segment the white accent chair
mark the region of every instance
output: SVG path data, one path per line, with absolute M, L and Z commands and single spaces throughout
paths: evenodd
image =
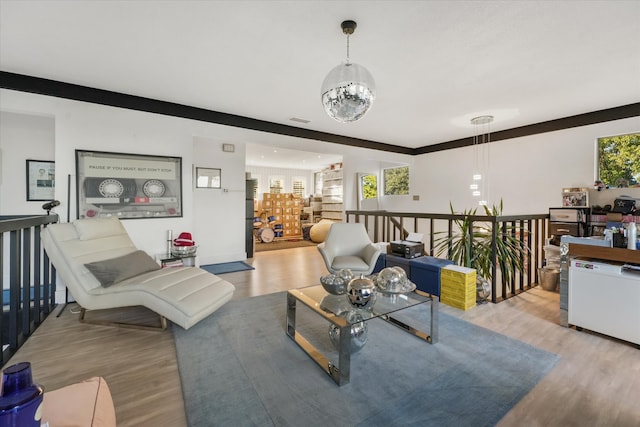
M 42 240 L 45 250 L 62 281 L 81 308 L 80 320 L 85 321 L 86 310 L 97 310 L 136 306 L 143 306 L 162 316 L 160 329 L 166 329 L 166 318 L 186 330 L 208 316 L 232 298 L 235 288 L 232 284 L 202 269 L 195 267 L 184 267 L 160 268 L 153 265 L 154 261 L 135 247 L 126 230 L 117 218 L 101 219 L 79 219 L 71 223 L 50 224 L 42 232 Z M 102 263 L 107 266 L 102 273 L 114 273 L 113 283 L 105 283 L 102 277 L 91 272 L 86 265 L 94 266 Z M 149 268 L 137 275 L 141 255 Z M 107 322 L 88 322 L 121 326 L 140 327 L 144 326 Z
M 381 249 L 376 245 L 372 243 L 363 224 L 359 223 L 336 223 L 331 225 L 325 241 L 317 246 L 317 247 L 323 258 L 328 271 L 335 274 L 344 269 L 349 269 L 355 274 L 362 274 L 366 275 L 371 274 L 381 253 Z

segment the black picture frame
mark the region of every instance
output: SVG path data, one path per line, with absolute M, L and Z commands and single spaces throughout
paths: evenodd
M 114 216 L 123 219 L 133 219 L 183 217 L 182 202 L 182 157 L 177 157 L 82 150 L 76 150 L 76 206 L 77 218 L 109 217 Z
M 562 195 L 562 206 L 569 207 L 589 207 L 589 203 L 588 190 L 585 188 L 563 188 Z
M 26 159 L 26 201 L 49 201 L 55 199 L 55 161 L 40 160 Z
M 221 169 L 217 168 L 199 167 L 195 167 L 195 188 L 200 188 L 221 189 Z

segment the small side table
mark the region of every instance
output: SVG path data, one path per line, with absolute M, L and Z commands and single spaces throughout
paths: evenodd
M 162 268 L 173 267 L 189 266 L 194 267 L 199 267 L 199 260 L 197 254 L 182 256 L 164 253 L 162 254 L 157 254 L 155 257 L 156 261 L 160 264 Z

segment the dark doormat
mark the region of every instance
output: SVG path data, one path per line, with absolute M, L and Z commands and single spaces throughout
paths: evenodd
M 221 274 L 247 270 L 253 270 L 254 267 L 244 262 L 240 261 L 233 261 L 235 262 L 230 262 L 215 264 L 203 265 L 199 267 L 213 274 Z

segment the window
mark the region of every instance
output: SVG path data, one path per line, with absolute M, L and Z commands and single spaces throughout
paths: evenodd
M 409 195 L 409 166 L 404 166 L 402 167 L 383 169 L 383 177 L 384 195 Z
M 314 193 L 316 195 L 321 195 L 322 193 L 323 183 L 322 172 L 318 172 L 314 173 L 314 188 L 315 186 Z
M 274 176 L 269 178 L 269 192 L 271 193 L 278 194 L 282 193 L 283 189 L 283 186 L 284 178 L 280 176 Z
M 293 179 L 292 192 L 293 194 L 297 194 L 298 195 L 303 199 L 305 195 L 306 179 L 302 177 L 294 177 Z
M 598 157 L 598 178 L 606 187 L 626 187 L 639 184 L 640 178 L 640 133 L 599 138 L 597 143 Z
M 360 200 L 372 199 L 377 198 L 378 194 L 377 185 L 377 176 L 372 174 L 359 174 Z

